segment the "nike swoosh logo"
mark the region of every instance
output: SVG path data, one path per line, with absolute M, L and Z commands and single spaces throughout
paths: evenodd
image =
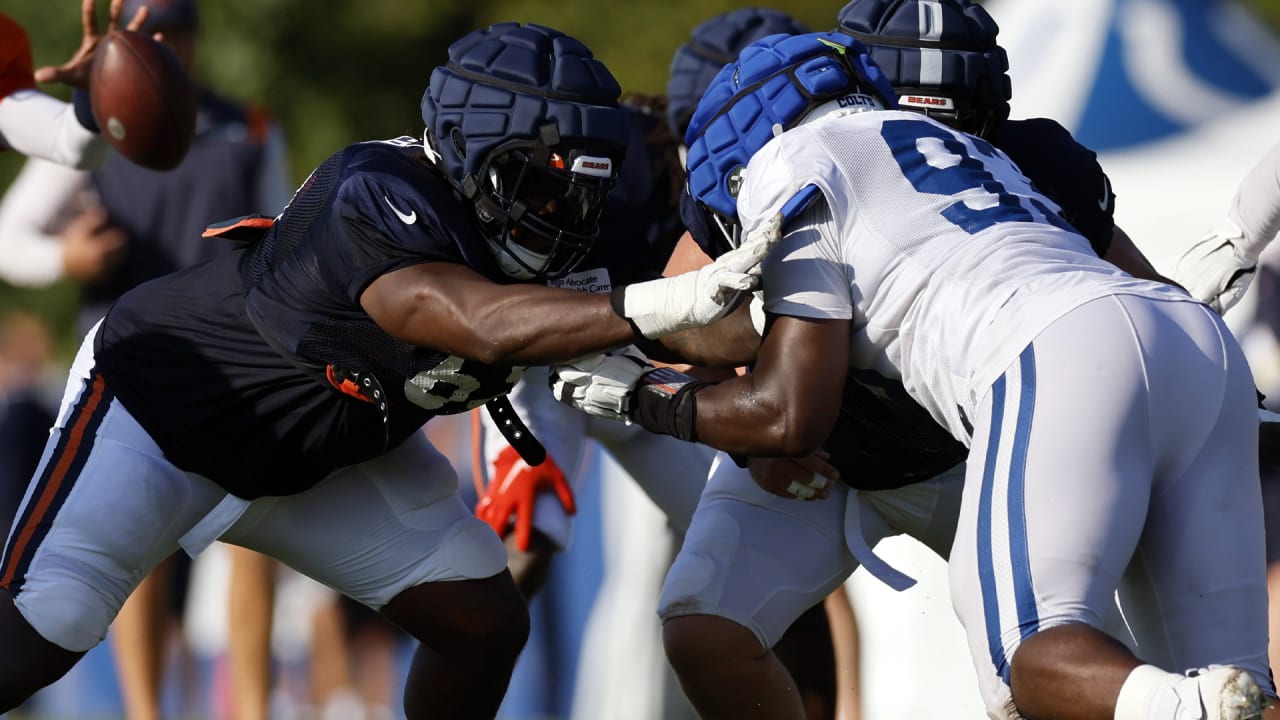
M 1111 188 L 1109 179 L 1104 176 L 1102 197 L 1098 201 L 1098 207 L 1105 213 L 1109 208 L 1111 197 Z
M 384 195 L 384 200 L 402 222 L 407 225 L 411 225 L 415 223 L 417 218 L 416 210 L 404 213 L 393 204 L 388 197 Z

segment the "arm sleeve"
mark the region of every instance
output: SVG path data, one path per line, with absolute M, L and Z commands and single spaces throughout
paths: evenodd
M 764 309 L 770 313 L 810 318 L 849 319 L 853 317 L 849 280 L 845 273 L 846 264 L 833 231 L 832 216 L 826 201 L 816 201 L 790 224 L 779 245 L 764 262 Z
M 88 173 L 38 159 L 29 159 L 0 200 L 0 279 L 19 286 L 46 286 L 62 278 L 63 266 L 61 240 L 54 230 L 67 215 L 76 200 L 87 187 Z
M 0 147 L 11 148 L 29 157 L 40 158 L 79 169 L 90 169 L 99 166 L 105 158 L 109 147 L 104 139 L 81 125 L 72 105 L 33 89 L 26 89 L 12 93 L 0 100 Z
M 1232 201 L 1228 216 L 1243 230 L 1244 244 L 1239 250 L 1250 258 L 1257 259 L 1268 244 L 1280 234 L 1280 143 L 1277 143 L 1245 177 Z

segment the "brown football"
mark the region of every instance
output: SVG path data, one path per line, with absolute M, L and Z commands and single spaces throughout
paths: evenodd
M 90 78 L 90 96 L 94 119 L 103 135 L 118 152 L 139 165 L 156 170 L 167 170 L 176 167 L 187 153 L 194 135 L 196 111 L 195 90 L 186 69 L 171 49 L 147 35 L 139 32 L 116 30 L 105 35 L 96 51 Z

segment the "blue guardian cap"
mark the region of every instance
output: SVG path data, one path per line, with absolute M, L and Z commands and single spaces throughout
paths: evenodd
M 799 124 L 817 110 L 839 110 L 850 112 L 898 107 L 891 85 L 869 56 L 865 47 L 852 37 L 838 32 L 767 36 L 744 49 L 737 61 L 724 67 L 713 80 L 694 113 L 685 140 L 689 148 L 687 160 L 687 190 L 693 207 L 686 201 L 681 213 L 698 212 L 707 222 L 690 224 L 718 227 L 729 247 L 737 247 L 740 232 L 736 203 L 744 169 L 753 155 L 775 136 Z M 698 238 L 705 250 L 708 240 Z

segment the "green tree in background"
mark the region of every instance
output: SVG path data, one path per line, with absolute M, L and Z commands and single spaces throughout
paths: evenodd
M 657 0 L 629 3 L 594 0 L 357 0 L 205 0 L 201 7 L 203 31 L 195 69 L 197 79 L 226 95 L 260 104 L 281 120 L 289 139 L 293 174 L 296 181 L 331 153 L 352 141 L 420 133 L 419 101 L 432 68 L 444 61 L 448 44 L 472 29 L 505 20 L 548 24 L 580 38 L 611 68 L 625 89 L 651 93 L 663 92 L 671 55 L 693 26 L 712 15 L 748 4 L 723 0 Z M 78 0 L 4 0 L 3 11 L 15 17 L 30 32 L 37 65 L 61 63 L 72 53 L 80 40 Z M 0 284 L 0 312 L 13 307 L 35 308 L 62 328 L 69 327 L 76 297 L 71 289 L 61 286 L 39 291 L 17 290 Z M 843 0 L 778 0 L 754 4 L 778 6 L 817 30 L 831 27 Z M 1246 0 L 1271 28 L 1280 28 L 1280 1 Z M 0 190 L 6 186 L 23 162 L 15 153 L 0 153 Z M 59 95 L 59 88 L 44 88 Z M 106 0 L 99 2 L 105 15 Z

